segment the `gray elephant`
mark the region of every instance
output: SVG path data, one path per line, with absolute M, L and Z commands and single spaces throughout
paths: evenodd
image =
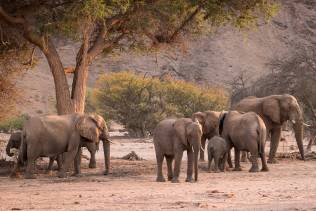
M 301 157 L 304 161 L 303 135 L 303 128 L 304 124 L 303 119 L 303 115 L 299 105 L 295 97 L 288 94 L 282 95 L 273 95 L 261 98 L 251 97 L 246 98 L 242 100 L 232 108 L 239 111 L 246 112 L 252 111 L 258 114 L 264 121 L 268 131 L 271 135 L 271 143 L 269 156 L 268 163 L 276 163 L 275 155 L 279 144 L 281 133 L 281 129 L 282 125 L 285 121 L 289 120 L 293 123 L 295 135 L 296 140 Z
M 223 138 L 227 141 L 229 151 L 233 146 L 235 151 L 235 171 L 241 171 L 240 162 L 240 151 L 248 151 L 251 155 L 250 159 L 252 163 L 251 169 L 248 171 L 253 172 L 259 172 L 258 161 L 258 156 L 260 156 L 262 163 L 262 171 L 269 171 L 266 163 L 265 152 L 266 132 L 266 128 L 264 123 L 260 116 L 253 112 L 241 113 L 237 111 L 230 111 L 228 112 L 223 112 L 220 118 L 219 132 Z
M 19 149 L 21 144 L 21 136 L 22 132 L 15 132 L 13 133 L 12 133 L 9 139 L 8 143 L 6 147 L 6 152 L 8 156 L 12 157 L 14 155 L 10 151 L 12 148 Z M 81 147 L 86 147 L 90 153 L 91 155 L 90 159 L 89 168 L 96 168 L 96 163 L 95 154 L 98 149 L 98 144 L 83 139 L 81 142 Z M 49 164 L 47 170 L 50 172 L 52 170 L 54 161 L 56 160 L 57 161 L 58 169 L 61 167 L 62 163 L 62 158 L 57 156 L 53 157 L 50 157 L 49 160 Z
M 202 150 L 200 152 L 200 160 L 203 161 L 204 161 L 204 153 L 205 149 L 206 139 L 210 140 L 213 136 L 218 135 L 218 128 L 220 112 L 212 111 L 206 111 L 204 112 L 197 112 L 192 115 L 192 119 L 194 120 L 197 119 L 202 126 L 203 132 L 202 138 L 201 141 L 201 146 Z
M 74 162 L 75 171 L 75 175 L 80 174 L 81 149 L 80 145 L 83 137 L 84 138 L 92 143 L 98 143 L 101 139 L 103 143 L 105 166 L 105 170 L 104 174 L 108 174 L 110 162 L 110 147 L 108 130 L 104 119 L 98 115 L 91 115 L 74 113 L 74 114 L 57 116 L 57 115 L 38 117 L 33 117 L 25 122 L 22 133 L 22 140 L 19 157 L 19 163 L 27 162 L 25 177 L 28 178 L 35 178 L 33 172 L 36 159 L 41 156 L 52 157 L 60 155 L 63 155 L 63 164 L 59 170 L 58 175 L 60 178 L 66 177 L 66 173 L 72 163 Z
M 168 172 L 168 179 L 175 183 L 175 182 L 179 182 L 178 177 L 179 177 L 180 169 L 183 153 L 186 149 L 188 158 L 187 165 L 187 175 L 186 182 L 192 182 L 193 166 L 194 164 L 195 181 L 199 180 L 198 179 L 198 156 L 201 145 L 202 127 L 198 121 L 194 121 L 189 118 L 181 118 L 177 119 L 167 119 L 160 122 L 156 127 L 154 131 L 154 135 L 153 139 L 155 150 L 157 162 L 157 182 L 164 182 L 165 180 L 162 173 L 162 164 L 165 156 L 167 162 Z M 174 170 L 172 170 L 172 163 L 175 159 Z
M 209 140 L 208 143 L 207 149 L 208 155 L 208 168 L 209 172 L 211 169 L 211 165 L 213 158 L 214 160 L 214 169 L 216 173 L 219 172 L 219 168 L 221 171 L 225 171 L 225 164 L 227 159 L 228 153 L 228 145 L 226 142 L 226 140 L 221 137 L 217 136 L 215 136 Z

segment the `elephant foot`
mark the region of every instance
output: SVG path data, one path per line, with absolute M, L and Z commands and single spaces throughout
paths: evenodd
M 185 181 L 186 182 L 188 182 L 193 183 L 194 181 L 192 177 L 187 177 Z
M 74 173 L 70 176 L 78 177 L 82 177 L 84 176 L 80 173 Z
M 220 170 L 219 169 L 215 169 L 214 173 L 215 172 L 216 173 L 220 173 Z
M 206 160 L 204 158 L 200 158 L 200 159 L 198 160 L 202 162 Z
M 89 163 L 89 168 L 96 168 L 96 163 Z
M 36 179 L 36 176 L 34 174 L 26 173 L 24 177 L 26 179 Z
M 268 167 L 264 167 L 260 170 L 263 172 L 265 172 L 269 171 L 269 168 Z
M 64 172 L 58 172 L 58 177 L 61 178 L 66 178 L 67 176 L 68 175 Z
M 278 162 L 275 158 L 271 159 L 269 158 L 267 162 L 268 163 L 273 164 L 277 164 Z
M 173 177 L 174 176 L 168 176 L 168 181 L 171 181 Z
M 173 183 L 179 183 L 179 182 L 178 178 L 174 178 L 170 181 Z
M 103 173 L 103 175 L 108 175 L 109 174 L 109 170 L 105 170 Z
M 240 167 L 236 167 L 232 170 L 235 171 L 242 171 L 242 168 Z
M 165 181 L 164 177 L 157 177 L 156 182 L 165 182 Z
M 256 172 L 259 172 L 259 168 L 257 166 L 255 167 L 250 167 L 252 168 L 248 171 L 254 173 Z

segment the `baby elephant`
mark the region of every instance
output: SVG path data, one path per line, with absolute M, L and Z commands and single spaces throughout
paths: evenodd
M 192 176 L 194 166 L 195 178 L 194 178 L 196 182 L 198 178 L 198 156 L 201 145 L 202 127 L 198 121 L 199 120 L 194 121 L 189 118 L 180 118 L 178 119 L 167 119 L 160 122 L 155 129 L 154 134 L 153 140 L 155 148 L 157 163 L 157 182 L 164 182 L 165 180 L 162 173 L 162 165 L 164 158 L 166 158 L 168 170 L 168 180 L 171 180 L 173 182 L 179 182 L 178 177 L 179 177 L 180 169 L 183 153 L 183 151 L 187 151 L 187 175 L 186 182 L 190 182 L 193 181 Z M 174 170 L 172 168 L 172 163 L 175 159 Z
M 227 143 L 226 143 L 225 139 L 222 138 L 218 136 L 215 136 L 209 140 L 207 149 L 208 151 L 208 168 L 209 172 L 211 169 L 211 165 L 213 158 L 215 163 L 214 168 L 215 172 L 218 173 L 220 168 L 221 171 L 225 171 L 225 163 L 227 159 L 228 149 Z

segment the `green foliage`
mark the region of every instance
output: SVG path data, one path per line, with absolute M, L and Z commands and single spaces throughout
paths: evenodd
M 26 120 L 30 117 L 26 114 L 22 114 L 22 115 L 0 122 L 0 131 L 9 132 L 11 130 L 22 130 L 25 120 Z
M 121 123 L 128 129 L 133 132 L 137 136 L 144 136 L 149 132 L 150 134 L 158 122 L 167 117 L 175 116 L 180 117 L 189 117 L 195 112 L 209 110 L 220 110 L 224 109 L 227 103 L 227 97 L 224 90 L 217 88 L 208 88 L 200 87 L 194 84 L 169 78 L 162 80 L 155 78 L 138 75 L 131 72 L 120 72 L 102 76 L 98 81 L 92 97 L 92 103 L 96 108 L 98 113 L 102 114 L 105 118 L 115 120 Z

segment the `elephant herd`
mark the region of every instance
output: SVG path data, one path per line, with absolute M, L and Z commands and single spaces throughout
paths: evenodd
M 155 129 L 153 139 L 155 148 L 157 163 L 157 182 L 165 182 L 162 172 L 162 165 L 164 158 L 166 158 L 168 173 L 168 179 L 172 182 L 180 182 L 178 181 L 183 152 L 187 150 L 187 182 L 193 181 L 192 176 L 194 168 L 194 180 L 197 181 L 198 177 L 198 156 L 200 153 L 200 160 L 204 160 L 204 153 L 206 140 L 208 139 L 208 150 L 209 169 L 213 158 L 215 165 L 215 171 L 225 170 L 226 160 L 232 168 L 230 151 L 234 147 L 235 155 L 235 166 L 233 170 L 240 171 L 240 151 L 251 152 L 250 160 L 252 164 L 250 172 L 259 172 L 258 157 L 261 157 L 262 166 L 261 171 L 268 171 L 268 168 L 265 155 L 265 143 L 268 136 L 271 136 L 270 150 L 268 163 L 276 163 L 275 155 L 279 144 L 282 124 L 288 120 L 292 122 L 299 151 L 304 161 L 303 134 L 303 129 L 304 125 L 302 112 L 296 98 L 291 95 L 285 94 L 283 95 L 273 95 L 261 98 L 249 97 L 242 100 L 232 107 L 230 111 L 217 112 L 213 111 L 198 112 L 193 114 L 191 118 L 166 119 L 160 122 Z M 174 168 L 171 167 L 174 159 Z
M 265 142 L 268 136 L 271 136 L 271 142 L 268 163 L 276 163 L 275 156 L 280 138 L 282 124 L 288 120 L 293 123 L 297 144 L 302 158 L 304 161 L 303 136 L 303 116 L 297 101 L 293 96 L 287 94 L 283 95 L 273 95 L 261 98 L 249 97 L 242 100 L 229 111 L 222 112 L 208 111 L 195 113 L 189 118 L 166 119 L 161 121 L 154 130 L 153 139 L 157 163 L 157 182 L 165 182 L 162 170 L 163 159 L 166 158 L 168 173 L 168 180 L 179 182 L 180 167 L 184 151 L 187 151 L 187 173 L 186 182 L 198 181 L 198 160 L 204 160 L 206 139 L 208 139 L 208 154 L 209 166 L 214 158 L 215 171 L 224 170 L 226 162 L 232 167 L 230 151 L 234 147 L 235 155 L 235 171 L 241 170 L 239 160 L 241 151 L 251 152 L 250 160 L 252 164 L 250 171 L 255 172 L 259 171 L 257 159 L 261 157 L 262 165 L 262 171 L 268 171 L 265 155 Z M 91 155 L 89 167 L 96 168 L 95 154 L 100 139 L 103 143 L 105 169 L 104 174 L 108 174 L 110 166 L 110 142 L 109 131 L 103 118 L 95 114 L 75 114 L 65 115 L 55 115 L 31 118 L 25 122 L 22 132 L 11 135 L 6 150 L 8 155 L 12 157 L 11 148 L 19 148 L 18 159 L 13 171 L 13 175 L 20 171 L 20 167 L 26 164 L 25 178 L 35 178 L 34 171 L 36 159 L 40 157 L 50 157 L 49 171 L 55 159 L 58 164 L 58 177 L 66 177 L 70 164 L 74 165 L 74 175 L 80 175 L 81 147 L 86 147 Z

